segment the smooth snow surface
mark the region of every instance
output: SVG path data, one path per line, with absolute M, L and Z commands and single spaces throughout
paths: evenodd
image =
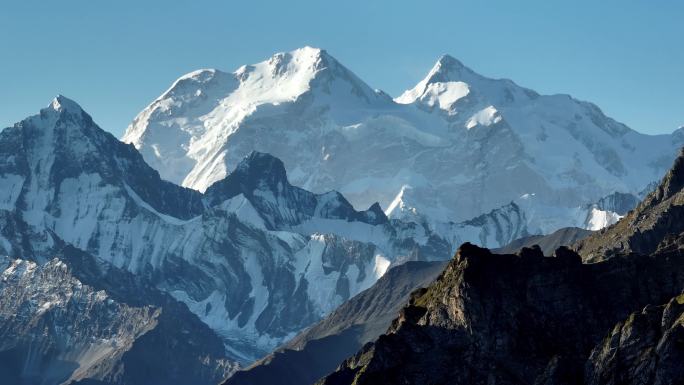
M 547 233 L 576 222 L 577 210 L 615 192 L 638 194 L 646 185 L 659 178 L 670 165 L 682 140 L 676 135 L 642 135 L 604 115 L 597 106 L 562 95 L 541 95 L 505 79 L 492 79 L 481 76 L 448 55 L 442 56 L 424 79 L 394 100 L 370 87 L 323 50 L 307 47 L 286 53 L 280 53 L 263 62 L 242 67 L 232 73 L 204 69 L 184 76 L 135 118 L 122 139 L 139 149 L 147 161 L 166 179 L 202 191 L 225 176 L 252 150 L 273 154 L 284 161 L 293 184 L 315 192 L 338 190 L 359 210 L 378 202 L 392 218 L 423 217 L 431 223 L 461 222 L 515 202 L 530 210 L 528 228 L 532 233 Z M 533 201 L 521 202 L 521 195 L 535 194 Z

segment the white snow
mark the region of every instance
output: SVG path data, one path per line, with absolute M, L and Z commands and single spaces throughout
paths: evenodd
M 375 278 L 378 279 L 380 278 L 385 274 L 389 267 L 391 263 L 391 261 L 379 254 L 375 256 L 375 263 L 374 270 Z
M 413 95 L 417 90 L 411 90 L 395 100 L 399 103 L 406 104 L 419 99 L 425 104 L 431 107 L 437 107 L 448 112 L 454 103 L 468 95 L 470 91 L 468 84 L 460 81 L 455 82 L 433 83 L 427 85 L 422 95 Z
M 623 216 L 619 215 L 615 212 L 602 210 L 596 208 L 592 208 L 590 212 L 586 227 L 589 230 L 599 230 L 603 228 L 607 227 L 618 222 Z
M 147 161 L 167 179 L 200 190 L 219 180 L 252 150 L 270 153 L 284 161 L 293 183 L 315 192 L 340 191 L 359 210 L 377 202 L 396 218 L 397 196 L 405 185 L 415 189 L 408 204 L 404 196 L 404 213 L 426 217 L 433 222 L 460 222 L 501 207 L 533 190 L 537 195 L 526 207 L 533 211 L 530 226 L 548 232 L 575 222 L 575 209 L 616 191 L 636 193 L 665 172 L 678 150 L 670 135 L 644 136 L 603 115 L 596 106 L 561 95 L 541 95 L 505 79 L 492 79 L 479 75 L 452 57 L 443 56 L 418 84 L 394 100 L 372 89 L 324 51 L 308 47 L 277 55 L 258 64 L 243 66 L 232 74 L 206 69 L 184 76 L 135 118 L 122 139 L 138 147 Z M 545 207 L 557 208 L 553 214 L 544 214 Z
M 266 229 L 267 227 L 262 218 L 250 202 L 245 198 L 243 194 L 238 195 L 225 201 L 217 207 L 228 212 L 233 213 L 244 223 L 248 223 L 259 229 Z
M 493 106 L 489 106 L 473 115 L 466 123 L 466 128 L 471 129 L 479 125 L 482 126 L 489 126 L 498 122 L 501 121 L 501 117 L 497 115 L 497 110 Z

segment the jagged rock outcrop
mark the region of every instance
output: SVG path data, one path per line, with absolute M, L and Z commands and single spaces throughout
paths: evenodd
M 580 256 L 566 248 L 559 248 L 554 257 L 544 257 L 539 249 L 525 249 L 518 255 L 498 255 L 469 244 L 464 244 L 439 278 L 426 289 L 418 290 L 387 332 L 340 366 L 337 371 L 322 380 L 321 384 L 521 384 L 583 384 L 584 370 L 592 351 L 615 325 L 646 305 L 665 303 L 684 289 L 684 254 L 676 252 L 654 256 L 629 255 L 593 264 L 582 264 Z
M 620 221 L 611 227 L 604 229 L 577 243 L 575 247 L 578 253 L 587 261 L 596 261 L 612 257 L 619 254 L 632 252 L 648 254 L 664 250 L 672 250 L 684 247 L 684 192 L 682 188 L 684 184 L 684 149 L 675 161 L 673 166 L 663 179 L 658 187 L 648 195 L 635 209 L 631 211 Z
M 586 366 L 585 383 L 590 385 L 647 384 L 658 385 L 679 384 L 684 381 L 684 311 L 684 296 L 679 295 L 663 305 L 657 306 L 648 305 L 642 310 L 633 313 L 623 321 L 619 322 L 602 342 L 592 352 Z
M 149 306 L 141 307 L 132 307 L 115 302 L 103 291 L 97 291 L 75 279 L 62 261 L 55 259 L 43 265 L 19 259 L 1 258 L 0 263 L 0 347 L 0 374 L 5 384 L 59 384 L 90 377 L 102 366 L 115 366 L 125 352 L 131 349 L 136 340 L 156 326 L 162 309 Z

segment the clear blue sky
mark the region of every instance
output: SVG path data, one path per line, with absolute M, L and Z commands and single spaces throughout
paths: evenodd
M 276 53 L 307 45 L 324 48 L 373 87 L 382 89 L 395 96 L 421 79 L 442 53 L 449 53 L 483 75 L 508 78 L 543 93 L 568 93 L 578 98 L 595 102 L 609 115 L 644 133 L 668 133 L 684 123 L 684 1 L 675 0 L 651 1 L 612 0 L 590 1 L 474 1 L 348 1 L 227 1 L 201 0 L 187 1 L 3 0 L 0 6 L 0 127 L 8 126 L 48 104 L 58 92 L 78 101 L 102 127 L 119 136 L 134 116 L 181 75 L 197 68 L 217 68 L 231 72 L 242 64 L 258 62 Z

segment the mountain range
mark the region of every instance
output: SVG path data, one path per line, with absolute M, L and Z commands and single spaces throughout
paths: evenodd
M 377 201 L 391 218 L 417 217 L 430 223 L 434 231 L 440 231 L 440 223 L 464 221 L 514 202 L 523 209 L 530 232 L 544 234 L 569 226 L 596 229 L 615 222 L 618 217 L 585 208 L 616 192 L 639 196 L 650 183 L 659 180 L 673 160 L 683 138 L 679 130 L 671 135 L 643 135 L 604 115 L 597 106 L 562 95 L 542 95 L 504 79 L 490 79 L 476 73 L 449 55 L 442 56 L 421 82 L 395 99 L 369 86 L 324 50 L 307 47 L 276 55 L 258 64 L 242 66 L 232 74 L 213 69 L 201 70 L 182 76 L 135 118 L 121 140 L 133 144 L 164 179 L 202 191 L 225 176 L 252 150 L 273 154 L 284 162 L 293 183 L 314 192 L 339 191 L 357 208 L 366 208 Z
M 160 329 L 175 335 L 159 320 L 174 315 L 177 330 L 202 328 L 187 338 L 203 338 L 202 346 L 184 350 L 197 361 L 197 367 L 176 374 L 164 365 L 177 365 L 178 359 L 155 363 L 170 374 L 159 382 L 182 383 L 190 374 L 203 373 L 194 378 L 197 383 L 215 383 L 242 365 L 253 362 L 336 308 L 341 303 L 370 286 L 393 265 L 412 260 L 445 260 L 464 239 L 477 238 L 497 242 L 527 234 L 516 204 L 509 204 L 504 224 L 500 222 L 502 209 L 459 223 L 449 223 L 448 239 L 434 233 L 425 224 L 388 218 L 377 204 L 359 212 L 338 192 L 316 194 L 290 184 L 282 161 L 266 153 L 250 152 L 227 177 L 213 184 L 203 193 L 164 181 L 131 145 L 125 144 L 98 127 L 76 102 L 59 95 L 44 110 L 0 132 L 0 255 L 6 255 L 7 289 L 15 294 L 7 297 L 4 323 L 12 326 L 25 318 L 13 310 L 28 305 L 29 316 L 46 323 L 71 324 L 79 314 L 71 308 L 72 286 L 83 286 L 84 306 L 98 312 L 97 303 L 110 297 L 121 306 L 113 307 L 108 333 L 128 317 L 126 311 L 147 311 L 143 324 L 165 326 Z M 36 331 L 28 328 L 3 350 L 16 364 L 7 369 L 16 378 L 31 378 L 46 365 L 57 365 L 56 374 L 66 379 L 95 379 L 109 383 L 127 383 L 140 374 L 130 363 L 123 372 L 112 356 L 127 358 L 139 339 L 151 335 L 147 328 L 124 336 L 117 348 L 102 356 L 109 364 L 81 361 L 98 347 L 87 340 L 75 353 L 68 346 L 35 354 L 29 347 L 36 345 Z M 153 351 L 166 346 L 163 339 L 141 350 L 151 357 L 164 357 Z M 41 274 L 15 276 L 16 264 Z M 53 303 L 49 290 L 69 292 Z M 65 345 L 43 336 L 38 345 Z M 64 361 L 63 354 L 76 364 L 58 365 L 52 361 Z M 117 279 L 131 287 L 123 288 L 111 283 Z M 44 313 L 40 310 L 44 303 L 51 303 Z M 8 328 L 5 333 L 14 334 L 18 329 Z M 504 226 L 518 230 L 502 232 Z
M 594 300 L 578 316 L 608 317 L 587 327 L 592 337 L 582 342 L 581 352 L 597 344 L 600 328 L 625 318 L 638 302 L 664 304 L 679 286 L 679 262 L 663 257 L 678 254 L 677 206 L 680 200 L 681 157 L 659 186 L 659 181 L 682 143 L 682 131 L 656 136 L 642 135 L 605 116 L 596 106 L 564 95 L 540 95 L 509 80 L 483 78 L 449 55 L 441 58 L 423 81 L 395 99 L 370 87 L 325 51 L 306 47 L 234 71 L 202 70 L 183 76 L 132 121 L 121 141 L 100 128 L 76 102 L 59 95 L 45 108 L 0 133 L 0 376 L 11 384 L 218 384 L 229 377 L 228 384 L 271 383 L 292 369 L 291 383 L 311 383 L 335 370 L 340 362 L 360 350 L 324 382 L 377 381 L 374 356 L 386 364 L 411 352 L 402 347 L 404 331 L 431 318 L 447 329 L 420 338 L 499 346 L 486 334 L 454 338 L 450 333 L 461 330 L 461 317 L 495 317 L 489 310 L 470 314 L 471 299 L 454 305 L 445 285 L 478 298 L 491 287 L 469 278 L 472 264 L 475 276 L 506 277 L 495 284 L 514 289 L 523 281 L 542 292 L 547 285 L 573 286 L 562 292 L 583 302 L 588 291 L 619 291 L 617 306 Z M 642 267 L 656 278 L 673 269 L 672 281 L 629 303 L 621 281 L 636 279 L 631 272 Z M 576 319 L 547 311 L 550 298 L 541 295 L 531 298 L 516 297 L 505 309 L 515 314 L 530 306 L 560 325 Z M 529 380 L 531 372 L 516 372 L 516 366 L 557 370 L 545 350 L 532 361 L 515 361 L 509 371 Z M 397 355 L 384 358 L 385 333 L 397 336 Z M 559 245 L 577 241 L 577 253 L 562 249 L 555 259 L 543 258 Z M 501 259 L 467 241 L 509 253 Z M 619 269 L 626 253 L 641 255 L 625 262 L 627 273 Z M 528 331 L 504 327 L 501 338 L 511 341 L 506 333 Z M 583 288 L 574 284 L 578 276 L 590 277 Z M 576 267 L 581 258 L 599 267 Z M 593 306 L 606 308 L 606 314 L 593 313 Z M 595 282 L 603 275 L 617 282 Z M 495 306 L 508 298 L 497 293 Z M 488 370 L 465 363 L 467 370 Z M 426 370 L 416 358 L 414 370 Z M 567 365 L 579 365 L 576 355 Z

